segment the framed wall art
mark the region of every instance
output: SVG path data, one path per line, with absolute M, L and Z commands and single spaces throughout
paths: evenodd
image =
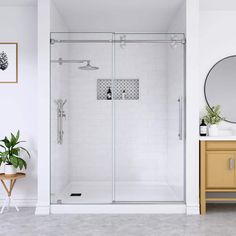
M 18 81 L 18 43 L 8 42 L 0 42 L 0 83 L 17 83 Z

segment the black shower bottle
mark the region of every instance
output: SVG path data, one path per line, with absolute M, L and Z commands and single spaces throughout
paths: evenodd
M 112 99 L 112 95 L 111 88 L 109 86 L 107 93 L 107 100 L 111 100 Z

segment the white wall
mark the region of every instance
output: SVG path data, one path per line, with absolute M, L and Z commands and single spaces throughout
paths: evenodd
M 32 156 L 31 160 L 27 160 L 28 164 L 27 174 L 26 178 L 18 181 L 17 182 L 13 192 L 14 198 L 18 200 L 19 204 L 35 204 L 37 197 L 37 11 L 36 7 L 13 7 L 0 7 L 0 15 L 5 21 L 1 26 L 0 37 L 2 42 L 18 42 L 19 46 L 19 80 L 18 84 L 0 84 L 1 115 L 0 138 L 7 135 L 11 132 L 15 132 L 19 129 L 21 132 L 21 139 L 28 141 L 25 145 L 29 150 Z M 0 187 L 0 197 L 4 199 L 5 195 Z
M 39 0 L 38 3 L 38 79 L 39 77 L 37 86 L 38 92 L 38 133 L 38 198 L 36 212 L 36 214 L 48 214 L 50 210 L 49 208 L 50 202 L 50 42 L 50 0 Z
M 199 214 L 199 117 L 199 65 L 199 25 L 199 0 L 187 0 L 186 3 L 186 67 L 186 151 L 186 174 L 185 178 L 186 186 L 186 196 L 187 214 Z
M 199 81 L 200 91 L 200 115 L 202 115 L 205 109 L 206 102 L 204 96 L 204 83 L 208 72 L 215 63 L 225 57 L 232 55 L 236 55 L 236 49 L 235 45 L 236 39 L 236 29 L 232 27 L 232 22 L 236 22 L 236 11 L 213 11 L 209 10 L 207 11 L 201 11 L 200 14 L 200 68 L 200 77 Z M 220 124 L 221 129 L 227 129 L 236 128 L 235 124 L 224 122 L 222 122 L 221 126 Z
M 65 18 L 71 31 L 78 32 L 165 32 L 171 18 L 177 9 L 185 0 L 147 0 L 125 1 L 115 0 L 111 1 L 107 0 L 98 0 L 76 1 L 54 0 L 55 3 L 61 11 L 62 14 Z

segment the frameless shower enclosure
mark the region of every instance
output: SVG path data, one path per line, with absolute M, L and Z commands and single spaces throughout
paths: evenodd
M 185 101 L 185 82 L 184 73 L 185 49 L 184 34 L 99 33 L 51 33 L 51 204 L 79 204 L 88 203 L 102 204 L 129 202 L 184 202 L 184 189 Z M 63 108 L 59 113 L 58 100 L 63 103 Z

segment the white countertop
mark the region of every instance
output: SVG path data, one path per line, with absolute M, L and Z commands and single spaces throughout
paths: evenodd
M 201 141 L 236 141 L 236 136 L 200 136 L 199 139 Z

